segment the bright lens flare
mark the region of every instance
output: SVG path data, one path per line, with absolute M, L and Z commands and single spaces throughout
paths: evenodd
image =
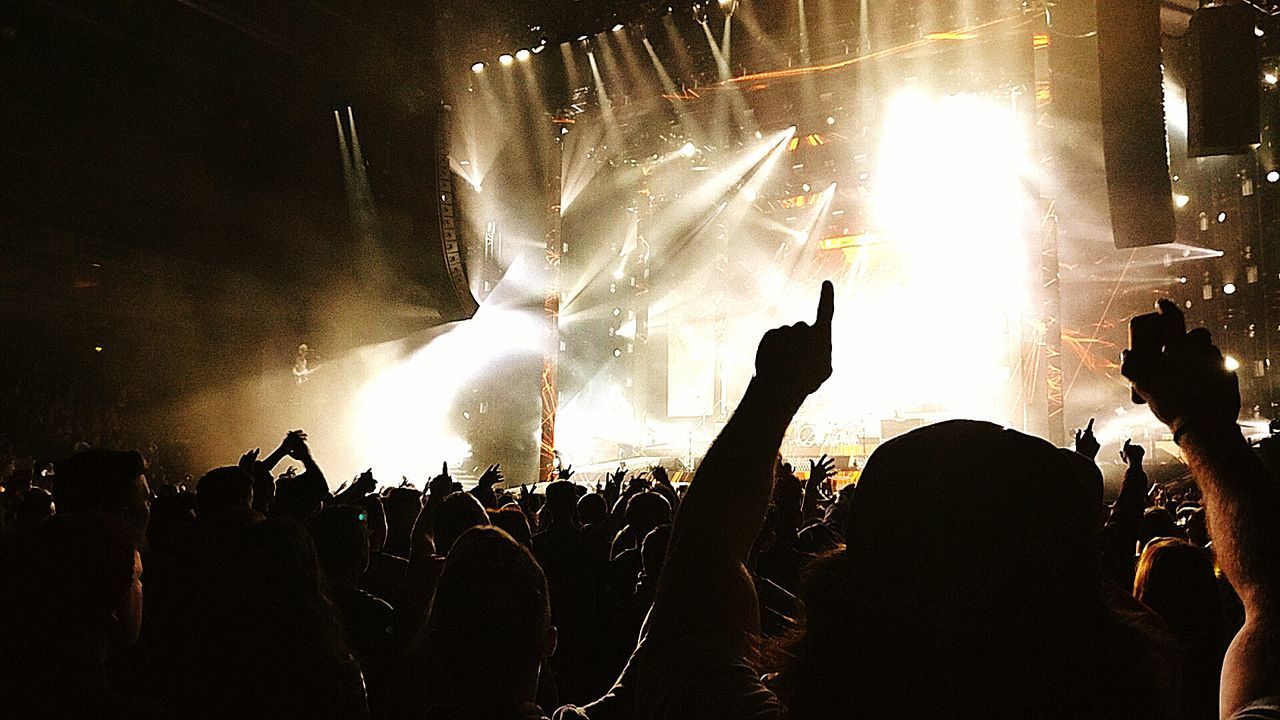
M 830 397 L 856 397 L 873 417 L 884 418 L 918 409 L 939 415 L 1010 422 L 1018 381 L 1010 382 L 1011 368 L 1019 367 L 1022 319 L 1030 289 L 1026 243 L 1034 235 L 1033 202 L 1022 179 L 1030 167 L 1022 124 L 1009 105 L 964 94 L 935 98 L 911 92 L 890 101 L 875 175 L 879 180 L 871 202 L 882 243 L 848 251 L 855 279 L 845 283 L 836 321 L 845 328 L 836 344 L 843 387 Z M 875 353 L 858 350 L 869 341 L 875 344 Z
M 420 485 L 439 471 L 441 460 L 456 466 L 470 454 L 470 446 L 455 429 L 452 409 L 456 391 L 465 386 L 467 379 L 481 373 L 486 365 L 510 354 L 539 351 L 542 334 L 541 314 L 484 305 L 471 320 L 454 325 L 408 357 L 387 362 L 384 358 L 396 355 L 395 348 L 384 346 L 367 349 L 365 363 L 377 374 L 361 390 L 350 433 L 360 457 L 372 459 L 376 476 L 395 483 L 402 474 Z

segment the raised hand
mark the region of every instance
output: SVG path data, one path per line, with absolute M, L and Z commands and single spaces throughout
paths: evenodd
M 770 330 L 763 336 L 756 353 L 756 378 L 765 382 L 771 393 L 799 402 L 817 390 L 832 374 L 831 357 L 831 332 L 834 309 L 834 287 L 830 281 L 823 282 L 814 324 L 799 323 Z
M 1087 426 L 1084 430 L 1076 429 L 1074 436 L 1074 445 L 1076 452 L 1091 459 L 1095 459 L 1100 449 L 1100 444 L 1097 440 L 1093 432 L 1095 418 L 1090 418 Z
M 807 487 L 815 489 L 826 486 L 831 477 L 835 477 L 835 466 L 834 459 L 829 457 L 824 453 L 817 461 L 809 460 L 810 469 Z
M 453 491 L 453 480 L 448 471 L 447 462 L 443 462 L 441 473 L 435 477 L 429 482 L 428 488 L 430 495 L 436 498 L 442 499 Z
M 282 443 L 282 447 L 287 451 L 288 455 L 296 459 L 302 459 L 302 457 L 309 454 L 309 450 L 306 443 L 307 439 L 307 435 L 303 430 L 299 429 L 288 432 Z
M 658 465 L 652 467 L 650 472 L 655 481 L 661 485 L 666 486 L 671 486 L 669 475 L 665 467 Z
M 1170 427 L 1177 442 L 1192 425 L 1223 426 L 1234 425 L 1239 415 L 1240 399 L 1238 380 L 1234 372 L 1226 370 L 1221 351 L 1213 345 L 1210 333 L 1201 327 L 1186 333 L 1184 317 L 1179 307 L 1163 298 L 1159 301 L 1157 314 L 1163 337 L 1159 347 L 1126 349 L 1122 354 L 1121 374 L 1131 382 L 1134 392 L 1149 404 L 1156 417 Z M 1140 323 L 1140 318 L 1134 318 L 1131 323 Z
M 260 453 L 260 448 L 255 448 L 243 454 L 238 462 L 238 468 L 252 475 Z
M 1130 467 L 1136 467 L 1140 468 L 1145 455 L 1145 448 L 1139 444 L 1133 444 L 1131 439 L 1126 439 L 1120 452 L 1121 459 L 1127 463 Z
M 367 494 L 376 491 L 377 484 L 371 468 L 369 468 L 358 476 L 352 485 L 352 490 L 357 490 L 363 494 Z
M 504 477 L 500 469 L 500 464 L 496 463 L 489 466 L 485 472 L 480 476 L 477 482 L 478 486 L 483 487 L 490 487 L 501 482 Z
M 574 472 L 571 464 L 565 466 L 561 466 L 557 474 L 557 480 L 570 480 L 575 473 Z

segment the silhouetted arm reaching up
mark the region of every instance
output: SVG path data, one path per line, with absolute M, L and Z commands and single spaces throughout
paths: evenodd
M 834 307 L 834 287 L 824 282 L 814 324 L 801 323 L 771 330 L 761 339 L 756 357 L 756 372 L 739 406 L 702 461 L 675 519 L 668 558 L 656 594 L 648 628 L 650 640 L 662 645 L 687 639 L 714 646 L 729 655 L 745 656 L 759 630 L 757 598 L 745 564 L 770 502 L 775 459 L 785 431 L 799 407 L 831 374 L 831 323 Z
M 1175 304 L 1161 300 L 1159 316 L 1164 336 L 1160 348 L 1135 348 L 1125 351 L 1122 372 L 1160 420 L 1170 427 L 1203 494 L 1209 526 L 1219 562 L 1244 604 L 1246 620 L 1227 653 L 1221 677 L 1220 714 L 1225 718 L 1256 700 L 1280 695 L 1280 513 L 1280 487 L 1248 445 L 1236 424 L 1241 405 L 1237 377 L 1225 369 L 1223 357 L 1204 328 L 1186 332 L 1182 313 Z

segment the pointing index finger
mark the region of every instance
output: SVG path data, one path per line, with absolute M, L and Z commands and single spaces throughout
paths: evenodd
M 822 328 L 829 330 L 831 326 L 834 312 L 834 287 L 831 281 L 828 280 L 823 282 L 819 301 L 815 323 L 815 327 Z

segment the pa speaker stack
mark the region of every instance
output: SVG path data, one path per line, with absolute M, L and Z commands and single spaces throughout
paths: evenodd
M 1172 190 L 1168 171 L 1160 49 L 1161 33 L 1159 0 L 1097 0 L 1098 67 L 1103 144 L 1111 222 L 1114 242 L 1117 248 L 1130 248 L 1173 242 L 1175 231 Z
M 1247 153 L 1260 142 L 1260 91 L 1257 40 L 1255 33 L 1256 11 L 1247 4 L 1204 6 L 1194 13 L 1189 30 L 1191 62 L 1187 73 L 1188 153 L 1192 157 Z

